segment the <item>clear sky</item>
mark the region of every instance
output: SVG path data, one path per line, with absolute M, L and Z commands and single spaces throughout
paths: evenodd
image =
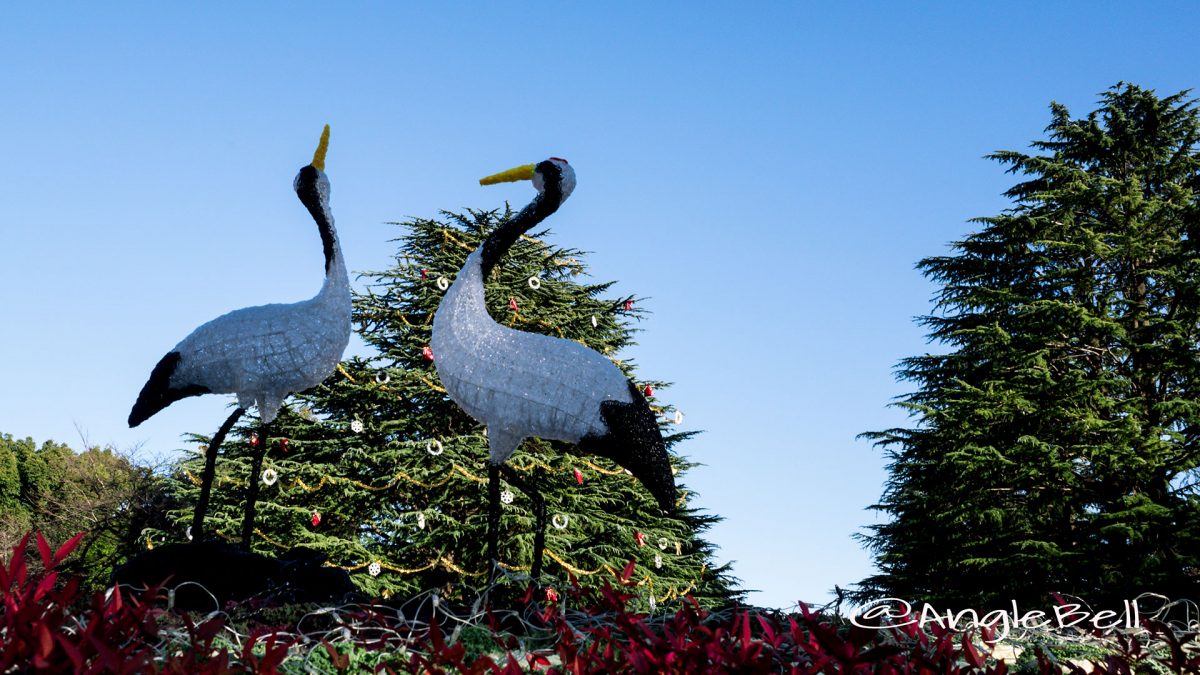
M 906 421 L 888 402 L 910 388 L 892 377 L 899 359 L 931 349 L 911 319 L 929 311 L 934 288 L 912 266 L 971 230 L 967 218 L 998 213 L 1013 177 L 980 157 L 996 149 L 1024 149 L 1048 124 L 1051 99 L 1085 114 L 1101 91 L 1124 79 L 1168 93 L 1200 85 L 1194 3 L 554 3 L 280 3 L 6 3 L 0 12 L 0 229 L 3 233 L 0 430 L 21 437 L 115 446 L 151 459 L 173 456 L 186 432 L 213 433 L 232 398 L 211 396 L 178 402 L 133 431 L 125 427 L 129 408 L 157 359 L 200 323 L 237 307 L 305 299 L 321 284 L 321 251 L 312 224 L 290 187 L 327 121 L 333 130 L 327 165 L 339 233 L 352 271 L 386 268 L 398 228 L 384 223 L 447 209 L 523 204 L 532 196 L 528 184 L 480 188 L 481 175 L 554 155 L 568 158 L 578 173 L 578 189 L 551 221 L 555 243 L 589 250 L 593 278 L 619 281 L 615 291 L 650 297 L 635 357 L 644 375 L 676 382 L 664 395 L 704 434 L 679 448 L 705 465 L 687 476 L 701 506 L 726 518 L 709 536 L 761 606 L 826 601 L 833 586 L 852 584 L 870 573 L 870 559 L 850 535 L 876 518 L 864 509 L 880 497 L 886 459 L 855 435 Z

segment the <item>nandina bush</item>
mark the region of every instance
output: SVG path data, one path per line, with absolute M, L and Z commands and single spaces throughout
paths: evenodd
M 167 612 L 155 602 L 163 597 L 158 588 L 128 597 L 118 588 L 96 593 L 89 600 L 82 597 L 78 577 L 60 583 L 57 568 L 84 537 L 78 534 L 54 552 L 39 532 L 35 538 L 42 568 L 31 572 L 26 564 L 30 533 L 15 546 L 8 562 L 0 565 L 0 672 L 107 673 L 216 673 L 245 672 L 274 673 L 287 654 L 290 643 L 280 642 L 275 635 L 253 635 L 244 644 L 240 654 L 231 654 L 226 647 L 213 648 L 224 623 L 217 617 L 196 625 L 185 614 L 181 619 L 187 637 L 181 645 L 160 635 L 160 621 Z M 171 655 L 162 654 L 168 646 L 177 647 Z
M 1004 674 L 1007 666 L 988 657 L 994 636 L 985 628 L 978 637 L 932 624 L 927 631 L 913 624 L 881 629 L 842 626 L 803 607 L 792 616 L 737 609 L 710 613 L 689 597 L 673 615 L 654 617 L 631 610 L 634 565 L 631 561 L 616 585 L 587 592 L 575 586 L 560 593 L 549 589 L 525 593 L 526 618 L 514 622 L 489 612 L 448 634 L 435 618 L 426 625 L 374 605 L 345 610 L 308 635 L 297 626 L 251 628 L 247 636 L 231 641 L 229 621 L 217 616 L 198 623 L 165 609 L 166 594 L 156 588 L 134 595 L 116 588 L 84 598 L 77 579 L 61 579 L 57 569 L 82 539 L 78 535 L 54 551 L 41 535 L 26 535 L 0 567 L 0 672 L 141 673 L 416 672 L 514 675 L 531 671 L 553 673 L 675 673 Z M 1118 635 L 1115 653 L 1093 663 L 1093 672 L 1115 675 L 1162 671 L 1200 673 L 1195 633 L 1180 634 L 1161 622 L 1146 620 L 1143 637 Z M 1038 650 L 1035 663 L 1039 673 L 1084 673 L 1081 667 Z M 493 645 L 469 645 L 465 635 L 489 636 Z M 36 544 L 36 558 L 28 553 L 31 536 Z M 40 569 L 29 569 L 28 560 L 40 560 Z

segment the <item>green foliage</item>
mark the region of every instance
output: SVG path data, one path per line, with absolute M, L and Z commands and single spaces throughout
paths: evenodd
M 1133 85 L 1119 84 L 1101 96 L 1099 110 L 1073 120 L 1064 106 L 1052 104 L 1048 139 L 1032 144 L 1041 155 L 1006 151 L 990 156 L 1025 178 L 1006 193 L 1014 205 L 1002 215 L 976 219 L 982 230 L 953 245 L 954 255 L 926 258 L 917 267 L 941 285 L 936 314 L 922 318 L 932 340 L 948 347 L 948 352 L 904 359 L 899 375 L 919 386 L 900 403 L 918 421 L 915 426 L 865 434 L 888 451 L 891 476 L 877 509 L 892 518 L 863 537 L 881 570 L 861 583 L 858 598 L 893 596 L 960 606 L 1049 603 L 1049 591 L 1069 592 L 1098 606 L 1150 590 L 1174 597 L 1196 597 L 1196 567 L 1200 546 L 1195 480 L 1200 454 L 1200 161 L 1197 155 L 1200 121 L 1195 104 L 1182 93 L 1163 98 Z
M 114 565 L 136 548 L 141 529 L 150 524 L 160 523 L 161 511 L 166 502 L 165 483 L 148 468 L 134 465 L 129 459 L 106 448 L 90 448 L 79 454 L 65 445 L 47 441 L 39 447 L 32 439 L 17 440 L 8 434 L 0 434 L 0 548 L 9 548 L 33 528 L 55 540 L 64 541 L 81 532 L 90 534 L 64 567 L 65 571 L 80 576 L 86 590 L 107 586 Z
M 11 513 L 20 508 L 21 482 L 20 469 L 17 455 L 12 448 L 7 436 L 0 438 L 0 512 Z
M 368 594 L 407 597 L 435 587 L 450 600 L 468 602 L 486 581 L 487 443 L 484 429 L 448 398 L 424 349 L 429 345 L 432 319 L 446 286 L 485 236 L 512 213 L 471 211 L 437 220 L 417 219 L 407 222 L 393 268 L 367 275 L 374 283 L 354 300 L 354 320 L 363 339 L 378 355 L 347 360 L 323 385 L 293 400 L 272 425 L 265 468 L 278 476 L 262 495 L 254 548 L 270 555 L 299 544 L 325 552 L 332 563 L 350 570 L 358 586 Z M 699 537 L 717 518 L 687 506 L 692 496 L 681 483 L 681 518 L 660 517 L 654 499 L 623 469 L 602 458 L 577 455 L 569 444 L 528 439 L 508 464 L 539 486 L 557 526 L 548 528 L 545 572 L 565 582 L 570 573 L 592 588 L 615 577 L 630 559 L 636 560 L 643 601 L 665 602 L 690 591 L 708 605 L 735 598 L 726 567 L 712 564 L 713 546 Z M 543 233 L 519 239 L 488 280 L 485 297 L 494 318 L 509 326 L 578 341 L 611 357 L 633 342 L 630 321 L 642 315 L 629 298 L 604 298 L 611 283 L 581 283 L 581 252 L 546 244 Z M 249 422 L 224 446 L 207 527 L 228 539 L 239 536 L 250 457 L 247 439 L 255 422 Z M 499 558 L 511 570 L 529 569 L 535 530 L 532 504 L 516 485 L 503 484 L 515 499 L 502 510 Z M 195 502 L 202 461 L 198 454 L 180 465 L 179 496 L 190 505 Z M 670 446 L 690 436 L 666 421 L 675 411 L 651 396 Z M 190 508 L 175 512 L 175 528 L 160 535 L 178 540 L 192 517 Z M 675 454 L 671 458 L 681 480 L 693 464 Z M 668 383 L 635 378 L 639 385 L 662 391 Z M 615 361 L 633 378 L 633 363 Z M 378 577 L 369 573 L 371 562 L 380 564 Z

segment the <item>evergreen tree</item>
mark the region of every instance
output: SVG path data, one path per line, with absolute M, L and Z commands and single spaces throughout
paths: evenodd
M 948 353 L 911 357 L 901 363 L 900 376 L 918 385 L 901 403 L 917 421 L 915 426 L 865 434 L 888 451 L 890 478 L 877 509 L 891 517 L 862 538 L 875 556 L 880 571 L 859 584 L 857 600 L 887 596 L 964 607 L 1007 606 L 1011 600 L 1045 606 L 1052 591 L 1074 594 L 1099 607 L 1149 591 L 1196 599 L 1200 512 L 1195 481 L 1200 457 L 1200 163 L 1197 152 L 1200 114 L 1185 92 L 1163 98 L 1136 86 L 1120 83 L 1101 96 L 1098 109 L 1082 119 L 1072 119 L 1064 106 L 1052 103 L 1048 139 L 1032 144 L 1038 155 L 1007 151 L 989 156 L 1025 178 L 1006 193 L 1014 205 L 999 216 L 979 218 L 980 231 L 953 245 L 954 255 L 925 258 L 917 267 L 941 285 L 936 314 L 922 318 L 932 340 L 951 348 Z
M 487 579 L 486 431 L 444 394 L 428 348 L 433 315 L 443 294 L 470 252 L 512 212 L 446 213 L 444 221 L 417 219 L 408 222 L 392 269 L 368 274 L 374 284 L 354 301 L 354 320 L 361 336 L 378 355 L 348 360 L 322 386 L 292 400 L 272 425 L 264 473 L 269 483 L 260 496 L 255 550 L 274 555 L 298 544 L 325 552 L 331 563 L 349 570 L 366 593 L 405 597 L 435 587 L 447 598 L 470 600 Z M 609 460 L 575 454 L 571 445 L 528 438 L 508 464 L 540 486 L 554 525 L 547 532 L 545 572 L 565 581 L 571 573 L 586 587 L 610 580 L 633 558 L 643 602 L 665 602 L 689 593 L 708 605 L 736 598 L 726 566 L 713 565 L 713 546 L 698 536 L 719 519 L 688 507 L 690 496 L 682 486 L 681 517 L 662 517 L 653 499 L 635 479 Z M 609 356 L 633 343 L 629 319 L 642 315 L 633 298 L 602 298 L 611 285 L 576 282 L 583 269 L 580 252 L 549 245 L 539 233 L 516 242 L 489 279 L 486 294 L 493 317 L 513 327 L 576 340 Z M 246 438 L 257 425 L 249 421 L 223 447 L 207 528 L 221 536 L 236 537 L 243 512 L 242 489 L 251 463 Z M 534 517 L 531 501 L 515 487 L 504 483 L 499 560 L 510 570 L 528 571 L 533 547 Z M 671 432 L 682 417 L 654 397 L 667 383 L 635 378 L 662 416 L 669 447 L 694 432 Z M 201 457 L 183 462 L 181 489 L 186 502 L 195 503 Z M 678 480 L 694 464 L 672 454 Z M 178 532 L 187 526 L 190 510 L 177 513 Z M 616 362 L 632 377 L 632 362 Z

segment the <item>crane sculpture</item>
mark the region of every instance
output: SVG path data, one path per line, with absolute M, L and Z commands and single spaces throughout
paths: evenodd
M 535 506 L 536 525 L 532 574 L 535 583 L 540 575 L 546 523 L 545 503 L 532 481 L 524 481 L 505 463 L 526 437 L 567 441 L 585 452 L 609 458 L 627 470 L 644 485 L 664 512 L 673 513 L 676 491 L 668 454 L 655 416 L 642 393 L 608 358 L 574 341 L 511 329 L 492 320 L 484 303 L 484 281 L 519 236 L 555 212 L 575 189 L 575 172 L 565 159 L 553 158 L 522 166 L 479 180 L 481 185 L 530 179 L 538 193 L 530 204 L 496 230 L 469 256 L 440 303 L 433 322 L 431 346 L 438 375 L 451 398 L 474 419 L 486 425 L 489 444 L 489 511 L 487 553 L 495 572 L 500 511 L 499 473 L 529 495 Z
M 268 429 L 288 395 L 316 386 L 334 371 L 349 340 L 351 325 L 351 300 L 348 275 L 329 205 L 330 183 L 323 170 L 330 132 L 326 124 L 311 163 L 301 168 L 294 181 L 294 190 L 316 223 L 324 251 L 324 283 L 315 298 L 291 304 L 273 304 L 238 309 L 205 323 L 182 340 L 158 362 L 136 400 L 127 422 L 133 428 L 179 399 L 205 394 L 236 393 L 238 405 L 208 444 L 201 484 L 201 493 L 191 528 L 193 541 L 203 541 L 203 524 L 209 501 L 217 452 L 227 433 L 252 404 L 257 406 L 261 425 L 252 464 L 242 534 L 242 547 L 249 550 L 254 524 L 260 472 L 268 444 Z

